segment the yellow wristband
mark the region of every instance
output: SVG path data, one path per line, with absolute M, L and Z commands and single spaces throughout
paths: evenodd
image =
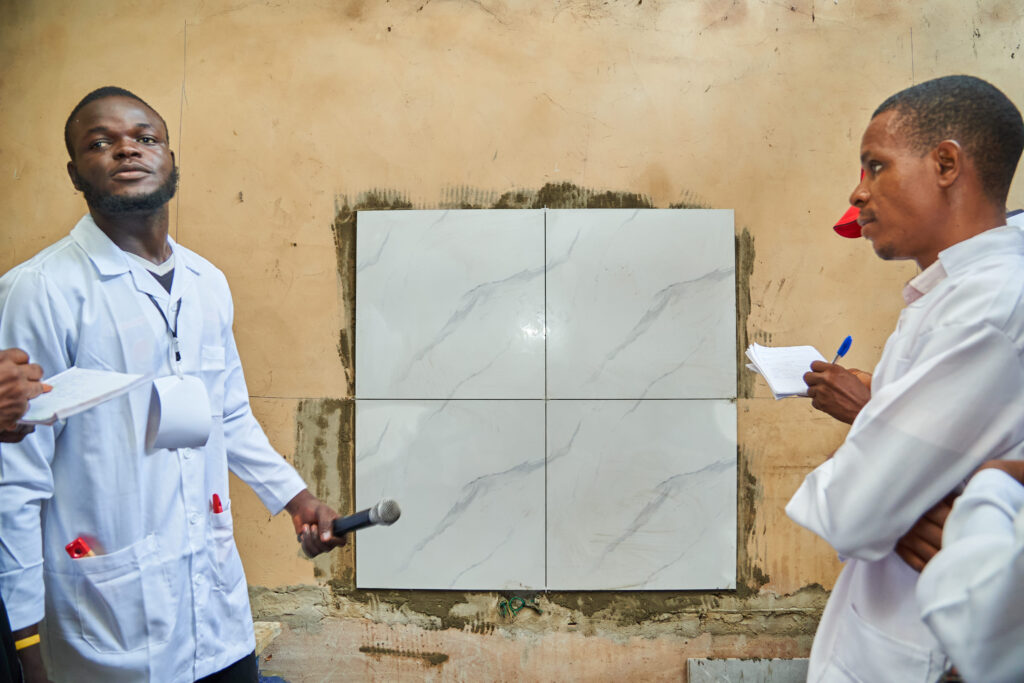
M 40 637 L 38 633 L 16 641 L 15 646 L 16 651 L 22 650 L 37 644 L 40 642 Z

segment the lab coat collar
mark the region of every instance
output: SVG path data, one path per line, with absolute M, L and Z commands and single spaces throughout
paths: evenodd
M 187 250 L 179 247 L 169 235 L 167 239 L 175 255 L 175 273 L 170 294 L 143 268 L 135 263 L 98 227 L 90 214 L 86 214 L 76 225 L 70 235 L 83 250 L 103 277 L 113 277 L 127 273 L 131 274 L 135 288 L 142 293 L 152 296 L 159 301 L 175 301 L 181 298 L 193 285 L 200 272 L 193 263 Z
M 944 269 L 950 276 L 966 270 L 976 261 L 992 253 L 1007 254 L 1015 253 L 1024 255 L 1024 233 L 1017 226 L 1003 226 L 988 230 L 968 239 L 953 245 L 942 251 L 937 255 Z

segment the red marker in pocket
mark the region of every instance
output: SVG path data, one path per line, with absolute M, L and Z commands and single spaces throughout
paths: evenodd
M 95 554 L 86 541 L 80 537 L 79 537 L 65 546 L 66 551 L 72 559 L 79 559 L 85 557 L 93 557 Z
M 212 510 L 214 514 L 219 514 L 223 512 L 223 507 L 219 496 L 216 492 L 212 496 Z

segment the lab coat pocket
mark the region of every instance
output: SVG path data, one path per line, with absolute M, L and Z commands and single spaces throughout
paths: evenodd
M 80 572 L 76 580 L 76 610 L 83 638 L 99 653 L 115 653 L 128 652 L 165 643 L 170 638 L 176 609 L 171 599 L 170 586 L 159 558 L 156 537 L 152 535 L 113 553 L 75 560 L 74 565 Z
M 217 586 L 224 591 L 230 591 L 244 578 L 244 574 L 239 555 L 233 537 L 233 522 L 230 509 L 230 500 L 221 513 L 211 513 L 211 529 L 209 549 L 210 553 L 210 560 L 217 578 Z
M 932 683 L 941 672 L 941 668 L 933 671 L 929 650 L 913 643 L 901 641 L 888 635 L 863 619 L 853 604 L 848 604 L 837 634 L 834 656 L 822 681 L 850 681 L 860 683 L 877 683 L 883 681 L 898 681 L 902 683 Z
M 203 381 L 207 388 L 210 401 L 211 414 L 215 416 L 221 416 L 223 412 L 225 381 L 224 373 L 225 369 L 225 350 L 224 346 L 204 345 L 201 348 L 201 361 L 200 368 Z

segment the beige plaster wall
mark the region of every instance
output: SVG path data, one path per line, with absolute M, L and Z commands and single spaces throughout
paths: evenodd
M 1014 0 L 891 2 L 887 0 L 500 1 L 496 0 L 266 1 L 0 0 L 0 273 L 66 234 L 85 207 L 66 178 L 61 128 L 71 107 L 91 88 L 114 83 L 138 92 L 166 117 L 183 176 L 172 210 L 172 236 L 222 267 L 234 289 L 238 340 L 256 412 L 275 444 L 328 500 L 351 507 L 351 209 L 360 206 L 494 206 L 503 194 L 522 190 L 529 202 L 546 185 L 549 205 L 572 206 L 586 192 L 614 191 L 618 201 L 734 208 L 737 222 L 741 343 L 814 344 L 825 350 L 853 332 L 852 365 L 871 368 L 900 308 L 899 290 L 913 266 L 880 262 L 863 241 L 841 240 L 830 231 L 856 179 L 859 138 L 873 108 L 895 90 L 940 74 L 970 73 L 987 78 L 1024 106 L 1021 70 L 1024 9 Z M 680 680 L 687 656 L 806 656 L 815 623 L 838 566 L 826 544 L 788 522 L 781 508 L 804 474 L 841 441 L 844 429 L 798 400 L 774 402 L 762 384 L 740 377 L 740 591 L 714 594 L 553 594 L 539 598 L 546 614 L 500 618 L 495 594 L 355 591 L 351 548 L 312 563 L 297 556 L 289 520 L 270 517 L 244 485 L 234 486 L 236 530 L 258 615 L 287 622 L 265 665 L 298 680 L 329 680 L 345 671 L 355 680 L 549 680 L 621 678 Z M 1024 206 L 1024 183 L 1011 190 L 1011 206 Z

